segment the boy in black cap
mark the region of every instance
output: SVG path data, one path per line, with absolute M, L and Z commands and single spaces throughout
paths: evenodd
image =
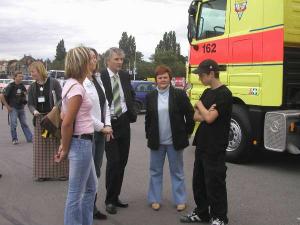
M 225 164 L 225 157 L 229 133 L 232 108 L 232 94 L 228 88 L 219 81 L 219 67 L 217 63 L 211 59 L 207 59 L 200 63 L 197 69 L 193 72 L 199 75 L 199 78 L 204 86 L 211 86 L 204 91 L 200 99 L 195 105 L 195 109 L 194 120 L 201 122 L 196 132 L 193 145 L 196 145 L 193 178 L 193 189 L 194 199 L 197 206 L 191 214 L 181 217 L 180 221 L 184 223 L 205 222 L 212 221 L 211 225 L 223 225 L 228 223 L 227 212 L 227 208 L 226 173 L 227 168 Z

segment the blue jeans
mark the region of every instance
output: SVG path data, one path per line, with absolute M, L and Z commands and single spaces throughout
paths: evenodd
M 97 180 L 93 161 L 92 150 L 92 141 L 74 138 L 72 138 L 69 154 L 69 185 L 67 198 L 66 203 L 65 210 L 64 225 L 93 225 L 93 212 L 95 193 L 96 195 Z
M 150 180 L 148 194 L 148 199 L 149 203 L 161 203 L 162 188 L 163 176 L 163 168 L 165 160 L 166 153 L 168 157 L 172 186 L 172 190 L 173 200 L 176 205 L 181 204 L 185 204 L 187 200 L 184 175 L 183 162 L 183 150 L 175 150 L 173 145 L 160 145 L 159 150 L 151 150 L 150 157 Z
M 27 141 L 28 142 L 32 142 L 32 133 L 30 129 L 27 124 L 26 118 L 25 111 L 24 109 L 20 109 L 12 108 L 12 110 L 9 114 L 10 129 L 11 133 L 12 141 L 17 140 L 18 140 L 17 131 L 16 132 L 17 124 L 17 119 L 19 119 L 23 132 Z

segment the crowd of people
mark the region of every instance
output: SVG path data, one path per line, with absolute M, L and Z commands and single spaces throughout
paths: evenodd
M 67 80 L 62 89 L 55 79 L 48 77 L 43 63 L 35 62 L 30 65 L 30 72 L 35 82 L 29 87 L 28 94 L 22 83 L 22 73 L 16 72 L 13 83 L 8 86 L 1 98 L 9 113 L 12 144 L 19 144 L 16 129 L 18 117 L 27 142 L 33 142 L 33 178 L 39 182 L 55 179 L 68 181 L 68 190 L 64 215 L 64 225 L 92 225 L 94 219 L 104 220 L 108 217 L 97 209 L 96 203 L 98 195 L 103 193 L 97 193 L 104 151 L 107 159 L 105 183 L 106 187 L 105 208 L 107 213 L 116 214 L 119 208 L 128 208 L 129 204 L 121 201 L 120 196 L 130 149 L 130 123 L 136 122 L 137 116 L 134 107 L 135 94 L 131 86 L 129 74 L 122 70 L 125 55 L 122 49 L 112 47 L 104 53 L 105 68 L 99 69 L 99 55 L 95 49 L 82 46 L 68 50 L 65 60 L 65 72 Z M 160 209 L 162 200 L 163 168 L 167 154 L 171 178 L 173 202 L 178 212 L 186 209 L 187 197 L 185 182 L 183 152 L 188 145 L 196 122 L 201 122 L 195 134 L 193 143 L 196 147 L 193 177 L 193 191 L 196 207 L 191 213 L 179 218 L 182 223 L 211 222 L 212 225 L 223 225 L 228 223 L 227 212 L 226 172 L 225 155 L 228 139 L 232 106 L 232 95 L 228 88 L 219 81 L 219 65 L 214 60 L 204 60 L 193 73 L 199 74 L 199 80 L 208 87 L 194 106 L 192 106 L 185 92 L 171 86 L 172 72 L 167 65 L 158 65 L 155 70 L 156 89 L 149 93 L 146 99 L 145 132 L 150 155 L 148 202 L 151 208 L 156 211 Z M 54 136 L 40 125 L 42 119 L 61 99 L 61 140 Z M 27 125 L 24 108 L 26 103 L 33 116 L 34 136 Z

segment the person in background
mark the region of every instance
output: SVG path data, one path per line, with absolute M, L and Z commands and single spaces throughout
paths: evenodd
M 227 87 L 220 82 L 219 77 L 219 66 L 214 60 L 208 59 L 201 62 L 198 67 L 193 73 L 198 74 L 203 85 L 211 87 L 204 91 L 199 100 L 195 105 L 194 121 L 201 122 L 196 132 L 193 144 L 196 145 L 193 175 L 193 191 L 196 207 L 191 214 L 184 216 L 179 220 L 184 223 L 189 223 L 208 222 L 211 220 L 211 225 L 224 225 L 228 223 L 227 213 L 228 209 L 226 183 L 226 172 L 227 168 L 225 164 L 225 159 L 226 149 L 228 145 L 229 134 L 232 109 L 232 93 Z
M 89 97 L 92 102 L 92 116 L 94 128 L 94 140 L 93 147 L 94 161 L 97 178 L 99 179 L 101 174 L 101 168 L 103 159 L 103 155 L 105 147 L 105 137 L 112 136 L 112 131 L 110 117 L 110 109 L 108 103 L 106 99 L 105 92 L 98 70 L 98 52 L 94 49 L 90 48 L 91 63 L 90 64 L 90 71 L 84 81 L 83 85 Z M 107 216 L 98 210 L 96 205 L 97 197 L 97 193 L 96 195 L 94 205 L 94 219 L 102 220 L 107 219 Z
M 26 94 L 27 96 L 27 91 L 25 87 L 22 82 L 23 78 L 22 72 L 16 71 L 14 75 L 14 81 L 9 84 L 5 89 L 4 94 L 1 94 L 1 100 L 7 109 L 9 116 L 9 122 L 11 134 L 12 142 L 14 145 L 19 143 L 17 133 L 17 120 L 19 119 L 21 126 L 27 142 L 32 143 L 32 133 L 27 123 L 25 110 L 24 107 L 27 103 Z
M 97 180 L 93 160 L 93 153 L 92 153 L 94 133 L 93 119 L 91 115 L 92 107 L 92 102 L 83 86 L 83 83 L 89 71 L 91 62 L 90 49 L 85 47 L 76 47 L 68 51 L 65 61 L 65 71 L 67 80 L 63 88 L 62 96 L 63 96 L 61 117 L 62 115 L 61 137 L 62 135 L 61 144 L 55 157 L 55 162 L 60 163 L 68 157 L 70 166 L 69 171 L 69 182 L 67 198 L 65 207 L 64 220 L 65 225 L 93 225 L 93 210 L 97 184 Z
M 128 203 L 122 203 L 119 198 L 123 181 L 125 169 L 128 160 L 130 144 L 130 123 L 135 122 L 137 118 L 137 115 L 134 109 L 134 103 L 135 93 L 130 82 L 130 77 L 128 73 L 121 70 L 125 55 L 122 49 L 116 48 L 111 48 L 106 51 L 104 60 L 107 67 L 106 69 L 101 71 L 101 77 L 105 91 L 106 96 L 111 110 L 111 123 L 113 131 L 113 138 L 108 138 L 105 146 L 105 150 L 107 159 L 106 176 L 106 187 L 107 191 L 105 203 L 106 205 L 106 211 L 111 214 L 116 214 L 117 211 L 116 207 L 128 208 Z
M 60 144 L 60 140 L 48 134 L 41 128 L 40 123 L 43 116 L 50 112 L 56 101 L 61 100 L 61 87 L 58 81 L 53 78 L 47 76 L 47 72 L 43 63 L 38 61 L 31 63 L 29 69 L 32 77 L 35 81 L 30 85 L 28 93 L 28 106 L 30 111 L 33 115 L 34 131 L 33 154 L 33 176 L 38 181 L 43 181 L 51 179 L 55 179 L 66 180 L 68 173 L 68 162 L 57 164 L 53 162 L 53 156 L 56 152 Z
M 163 175 L 163 170 L 166 153 L 168 157 L 172 186 L 173 200 L 179 212 L 186 208 L 187 195 L 185 185 L 183 162 L 183 149 L 189 145 L 189 137 L 192 133 L 195 125 L 193 118 L 194 110 L 185 92 L 182 90 L 174 88 L 171 84 L 171 69 L 164 65 L 159 65 L 155 71 L 155 80 L 157 84 L 157 89 L 149 93 L 146 98 L 146 104 L 145 127 L 146 136 L 150 150 L 150 180 L 148 194 L 148 201 L 154 210 L 160 210 L 161 202 Z

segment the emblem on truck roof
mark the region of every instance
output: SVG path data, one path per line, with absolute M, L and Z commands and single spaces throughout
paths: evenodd
M 240 21 L 242 17 L 244 12 L 247 8 L 247 0 L 235 0 L 235 5 L 234 3 L 235 9 L 235 11 L 237 14 Z

